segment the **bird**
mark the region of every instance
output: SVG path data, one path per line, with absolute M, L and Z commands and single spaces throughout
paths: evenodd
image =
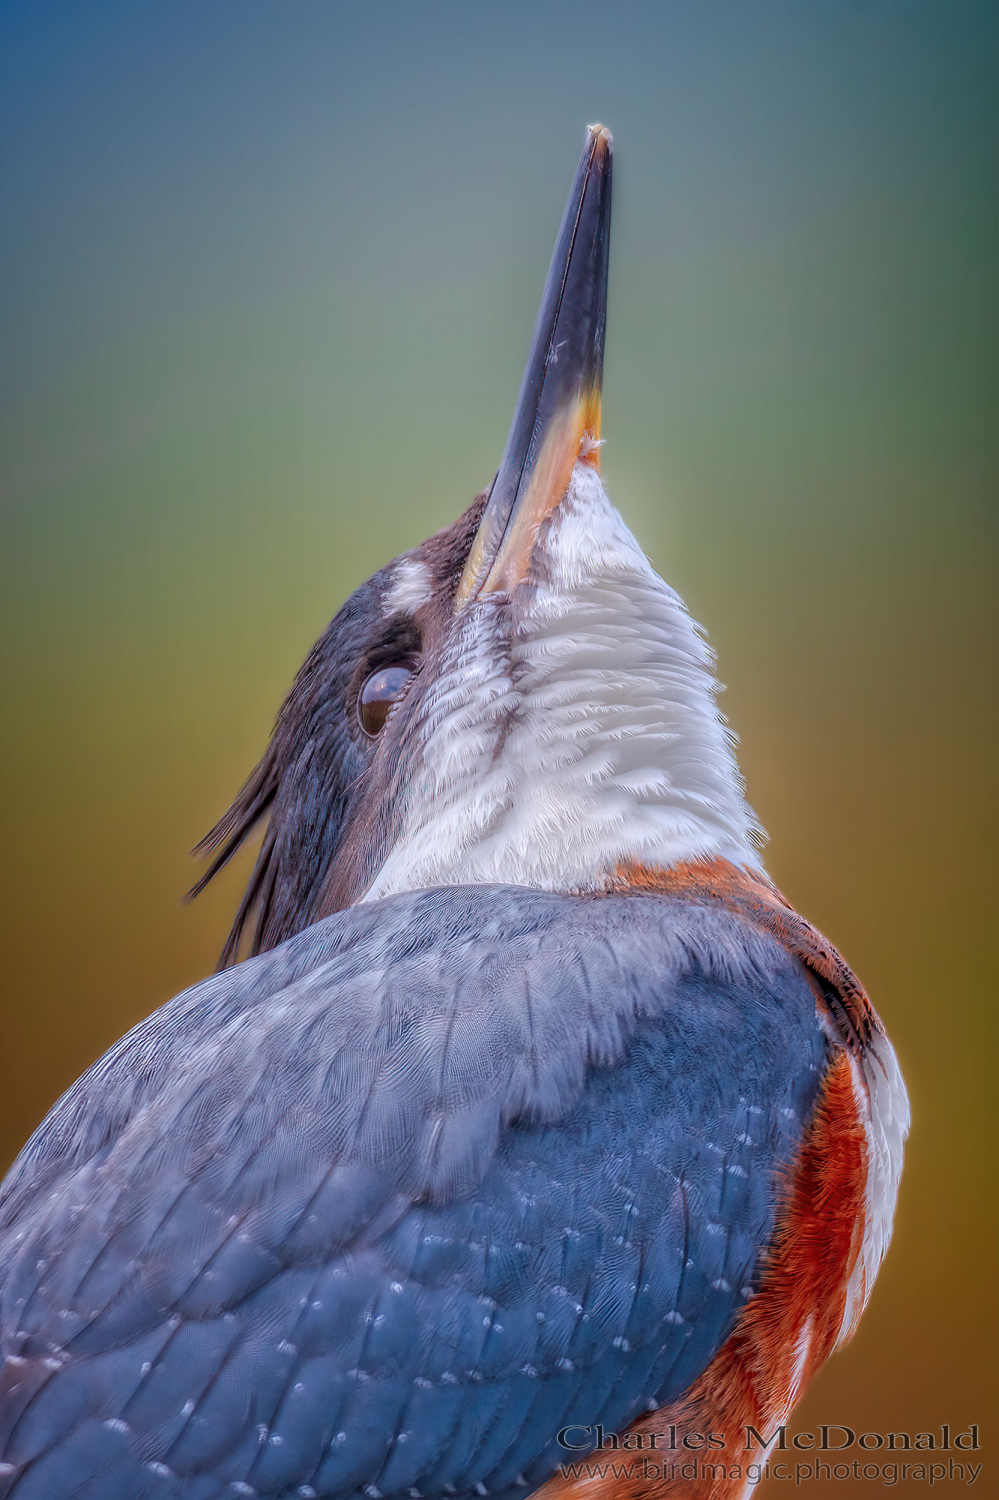
M 299 670 L 260 763 L 202 846 L 208 882 L 255 831 L 263 838 L 217 972 L 142 1020 L 68 1090 L 26 1145 L 0 1189 L 0 1496 L 7 1500 L 419 1499 L 742 1496 L 811 1377 L 856 1328 L 890 1239 L 910 1108 L 893 1047 L 863 987 L 834 947 L 784 899 L 767 874 L 704 636 L 609 501 L 601 474 L 601 421 L 613 149 L 608 129 L 590 126 L 558 237 L 506 446 L 494 481 L 455 522 L 379 570 L 344 603 Z

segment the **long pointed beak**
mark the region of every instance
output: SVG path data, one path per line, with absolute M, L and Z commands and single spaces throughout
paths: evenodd
M 477 595 L 500 589 L 508 591 L 525 576 L 539 527 L 561 502 L 577 460 L 599 466 L 601 391 L 605 331 L 611 199 L 612 137 L 602 125 L 591 126 L 572 188 L 546 282 L 531 349 L 501 466 L 495 479 L 456 594 L 455 607 L 459 609 Z

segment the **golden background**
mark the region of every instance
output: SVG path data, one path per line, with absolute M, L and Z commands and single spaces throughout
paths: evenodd
M 604 119 L 617 137 L 615 222 L 605 392 L 605 471 L 611 492 L 662 572 L 679 588 L 716 646 L 751 798 L 771 836 L 769 870 L 793 901 L 846 952 L 884 1015 L 908 1078 L 915 1118 L 893 1249 L 857 1340 L 819 1378 L 795 1419 L 882 1431 L 983 1425 L 981 1493 L 995 1493 L 994 1371 L 994 767 L 988 756 L 995 576 L 997 162 L 996 7 L 970 3 L 372 5 L 338 3 L 78 4 L 0 6 L 0 105 L 4 151 L 2 384 L 4 922 L 0 1162 L 7 1163 L 59 1093 L 126 1028 L 212 968 L 248 867 L 244 860 L 191 908 L 179 900 L 196 873 L 186 856 L 254 764 L 296 665 L 339 603 L 373 568 L 451 519 L 492 475 L 502 449 L 551 248 L 586 122 Z M 842 1485 L 810 1484 L 807 1495 L 844 1494 Z

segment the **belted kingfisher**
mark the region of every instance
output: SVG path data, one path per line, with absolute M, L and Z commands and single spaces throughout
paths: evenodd
M 0 1191 L 0 1496 L 26 1500 L 216 1500 L 226 1497 L 386 1497 L 737 1495 L 753 1488 L 745 1473 L 822 1362 L 857 1326 L 890 1236 L 909 1108 L 892 1047 L 864 991 L 835 949 L 789 906 L 766 876 L 703 636 L 610 504 L 600 476 L 600 404 L 610 219 L 611 136 L 592 126 L 563 220 L 505 453 L 493 485 L 452 525 L 376 573 L 345 604 L 300 669 L 261 763 L 204 845 L 216 871 L 263 820 L 260 853 L 217 974 L 165 1005 L 120 1041 L 68 1091 L 28 1143 Z M 657 1466 L 575 1468 L 608 1433 L 625 1450 L 659 1447 Z

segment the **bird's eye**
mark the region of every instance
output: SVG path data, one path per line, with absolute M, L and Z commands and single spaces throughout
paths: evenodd
M 386 723 L 390 710 L 402 695 L 413 672 L 408 666 L 394 665 L 379 669 L 368 676 L 361 689 L 358 701 L 358 714 L 362 729 L 371 738 L 377 737 Z

